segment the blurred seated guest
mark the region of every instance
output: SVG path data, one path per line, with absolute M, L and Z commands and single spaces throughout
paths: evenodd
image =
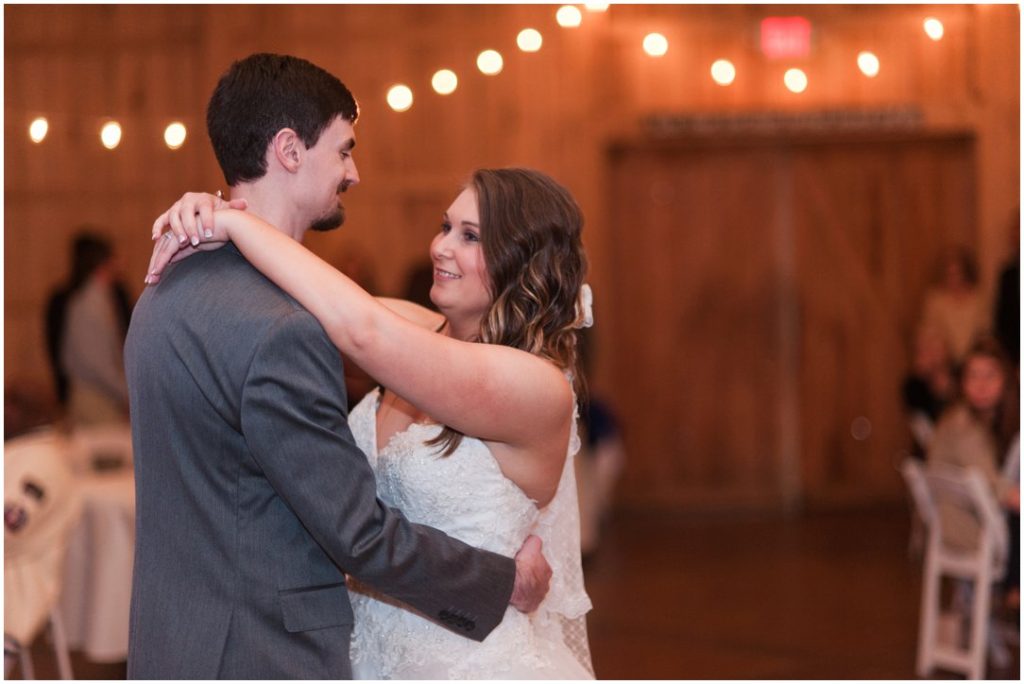
M 625 462 L 625 449 L 620 423 L 609 403 L 598 393 L 592 392 L 580 409 L 582 443 L 579 455 L 575 462 L 578 485 L 581 523 L 581 551 L 584 556 L 592 555 L 597 549 L 601 530 L 611 507 L 613 492 Z M 592 365 L 592 334 L 589 328 L 584 328 L 578 334 L 578 347 L 584 372 L 589 376 Z
M 1020 266 L 1020 217 L 1018 208 L 1011 227 L 1012 257 L 1005 265 L 1000 275 L 996 297 L 993 326 L 994 333 L 1002 344 L 1010 359 L 1019 367 L 1020 353 Z
M 1019 404 L 1015 378 L 1009 360 L 998 341 L 984 336 L 974 344 L 965 357 L 959 385 L 960 397 L 941 417 L 927 455 L 930 462 L 977 469 L 986 480 L 997 502 L 1008 511 L 1019 515 L 1019 484 L 1006 477 L 1001 469 L 1019 430 Z M 972 513 L 941 501 L 939 507 L 946 544 L 968 550 L 976 547 L 979 530 L 978 523 Z M 1019 565 L 1007 574 L 1008 590 L 1012 593 L 1014 585 L 1019 587 Z M 1009 555 L 1019 558 L 1019 550 L 1011 548 Z
M 76 235 L 72 247 L 71 275 L 68 283 L 51 295 L 47 308 L 47 341 L 55 376 L 58 396 L 66 406 L 68 420 L 72 427 L 127 421 L 127 390 L 124 373 L 122 353 L 131 307 L 127 291 L 118 278 L 116 258 L 110 241 L 87 228 Z
M 959 369 L 974 340 L 988 330 L 990 315 L 984 303 L 978 284 L 978 269 L 976 260 L 971 250 L 964 246 L 949 248 L 941 256 L 935 284 L 926 294 L 923 308 L 922 323 L 924 327 L 934 328 L 940 332 L 944 339 L 954 364 Z
M 953 397 L 956 388 L 952 366 L 944 339 L 940 331 L 934 328 L 920 327 L 914 340 L 910 370 L 902 385 L 903 402 L 915 441 L 915 456 L 922 458 L 927 450 L 937 421 L 943 410 Z
M 1019 614 L 1020 599 L 1019 590 L 1019 572 L 1020 568 L 1019 557 L 1020 526 L 1019 501 L 1016 510 L 1010 508 L 1007 513 L 1007 518 L 1009 533 L 1009 551 L 1007 561 L 1007 596 L 1006 605 L 1011 611 L 1015 611 Z M 1004 478 L 1016 484 L 1019 494 L 1020 446 L 1020 438 L 1018 432 L 1012 443 L 1003 467 L 1002 473 Z

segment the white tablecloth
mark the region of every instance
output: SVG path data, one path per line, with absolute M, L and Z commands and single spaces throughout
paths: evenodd
M 129 613 L 135 533 L 135 503 L 133 474 L 129 467 L 113 473 L 92 473 L 79 475 L 77 486 L 81 494 L 83 508 L 80 523 L 72 533 L 66 559 L 60 608 L 70 648 L 83 651 L 89 659 L 98 662 L 117 662 L 126 660 L 128 651 Z

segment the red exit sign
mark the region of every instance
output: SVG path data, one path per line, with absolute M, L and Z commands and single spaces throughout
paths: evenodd
M 795 58 L 808 56 L 810 52 L 811 26 L 810 21 L 803 17 L 769 17 L 761 20 L 761 49 L 764 55 L 769 58 Z

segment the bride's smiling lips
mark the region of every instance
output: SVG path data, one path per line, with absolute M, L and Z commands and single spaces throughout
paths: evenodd
M 446 280 L 454 280 L 461 279 L 463 276 L 444 270 L 439 267 L 435 266 L 434 271 L 435 279 Z

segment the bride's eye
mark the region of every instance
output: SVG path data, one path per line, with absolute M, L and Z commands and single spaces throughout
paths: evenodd
M 446 234 L 450 231 L 452 227 L 451 223 L 447 221 L 443 221 L 441 224 L 441 232 Z

